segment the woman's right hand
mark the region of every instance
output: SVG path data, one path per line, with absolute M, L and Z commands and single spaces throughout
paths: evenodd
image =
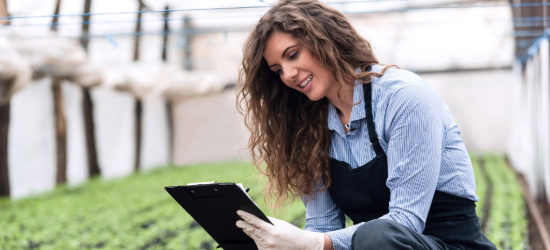
M 325 234 L 321 233 L 311 232 L 303 230 L 285 221 L 269 217 L 269 219 L 274 225 L 268 223 L 249 213 L 240 210 L 236 213 L 245 221 L 237 220 L 237 227 L 242 228 L 244 232 L 254 240 L 259 250 L 323 250 L 325 243 Z

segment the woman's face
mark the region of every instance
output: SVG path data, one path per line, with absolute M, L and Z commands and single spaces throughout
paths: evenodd
M 320 61 L 313 57 L 310 51 L 304 47 L 288 33 L 276 32 L 270 36 L 266 45 L 263 55 L 268 64 L 270 69 L 278 74 L 285 85 L 307 95 L 310 100 L 315 101 L 319 100 L 331 93 L 335 93 L 335 89 L 337 85 L 333 75 L 327 67 L 321 65 Z

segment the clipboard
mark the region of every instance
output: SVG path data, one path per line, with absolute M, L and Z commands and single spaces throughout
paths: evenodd
M 218 248 L 226 250 L 258 250 L 254 241 L 239 228 L 236 226 L 236 222 L 243 219 L 236 214 L 237 210 L 242 210 L 252 214 L 265 221 L 272 224 L 269 220 L 251 199 L 241 187 L 234 183 L 222 183 L 211 182 L 207 183 L 195 183 L 184 186 L 173 186 L 164 188 L 218 244 Z

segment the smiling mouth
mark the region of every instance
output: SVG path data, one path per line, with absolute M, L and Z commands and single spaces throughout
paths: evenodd
M 302 89 L 303 88 L 309 84 L 309 83 L 312 79 L 313 75 L 311 75 L 299 85 Z

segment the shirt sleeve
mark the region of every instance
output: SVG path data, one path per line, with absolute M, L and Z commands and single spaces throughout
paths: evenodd
M 440 99 L 431 89 L 419 86 L 412 85 L 396 90 L 392 95 L 392 99 L 387 107 L 385 120 L 387 141 L 388 175 L 387 185 L 391 192 L 389 207 L 389 213 L 380 218 L 395 221 L 408 227 L 419 233 L 424 231 L 426 220 L 435 191 L 440 169 L 442 148 L 444 136 L 444 124 L 441 113 L 437 109 Z
M 307 197 L 302 197 L 302 200 L 306 208 L 306 223 L 305 230 L 315 232 L 327 233 L 331 239 L 333 246 L 335 250 L 346 250 L 351 249 L 351 240 L 354 233 L 361 224 L 359 224 L 346 228 L 345 227 L 345 215 L 335 204 L 327 190 L 316 193 L 315 197 L 307 203 Z M 323 182 L 319 181 L 316 185 L 315 190 L 319 190 L 325 187 Z

